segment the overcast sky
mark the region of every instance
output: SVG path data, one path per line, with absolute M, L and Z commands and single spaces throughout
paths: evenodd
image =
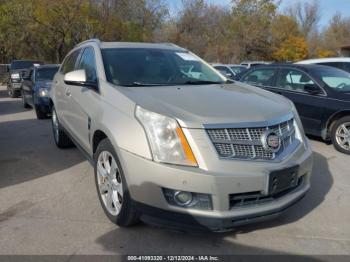
M 339 11 L 344 17 L 346 16 L 350 16 L 350 0 L 319 0 L 321 8 L 321 17 L 320 26 L 322 27 L 326 25 L 327 25 L 330 19 L 335 13 Z M 180 3 L 181 5 L 181 0 L 166 0 L 170 3 L 171 12 L 175 12 L 180 9 L 179 8 Z M 231 0 L 207 0 L 208 2 L 218 4 L 229 7 Z M 281 9 L 285 9 L 288 5 L 292 4 L 297 0 L 282 0 Z M 302 2 L 310 2 L 313 0 L 299 0 Z

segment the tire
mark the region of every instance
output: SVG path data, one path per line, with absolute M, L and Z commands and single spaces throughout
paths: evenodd
M 8 96 L 12 98 L 14 98 L 18 97 L 18 95 L 9 85 L 8 90 Z
M 44 119 L 48 118 L 47 114 L 41 111 L 39 107 L 35 106 L 35 110 L 37 118 L 38 119 Z
M 54 106 L 52 106 L 52 128 L 54 140 L 58 148 L 70 148 L 75 146 L 69 137 L 62 128 L 59 122 Z
M 100 202 L 107 217 L 118 226 L 125 227 L 131 226 L 139 222 L 139 216 L 131 198 L 129 192 L 121 165 L 116 153 L 112 145 L 108 139 L 105 139 L 100 142 L 94 155 L 94 167 L 96 188 Z M 115 166 L 115 168 L 110 168 L 108 173 L 108 167 Z M 107 171 L 102 173 L 100 170 Z M 109 173 L 107 175 L 101 175 Z
M 26 101 L 26 98 L 25 98 L 23 90 L 22 90 L 21 94 L 23 107 L 27 109 L 31 107 L 29 105 Z
M 331 133 L 331 138 L 333 145 L 337 151 L 341 152 L 342 153 L 350 155 L 350 116 L 346 116 L 335 121 L 332 128 Z

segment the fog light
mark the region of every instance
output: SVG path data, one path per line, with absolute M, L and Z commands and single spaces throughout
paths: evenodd
M 211 195 L 207 194 L 190 192 L 175 190 L 164 188 L 163 187 L 163 192 L 168 204 L 184 208 L 200 209 L 205 210 L 211 210 L 213 209 L 212 204 L 212 200 Z
M 188 192 L 180 191 L 176 191 L 174 194 L 174 199 L 177 204 L 181 206 L 185 206 L 190 204 L 191 203 L 193 198 L 192 197 L 192 193 Z

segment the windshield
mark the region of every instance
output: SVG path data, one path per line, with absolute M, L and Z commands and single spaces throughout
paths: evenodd
M 12 70 L 25 69 L 29 68 L 35 64 L 41 64 L 41 62 L 35 61 L 15 61 L 13 62 L 12 62 L 10 67 L 11 69 Z
M 102 54 L 107 80 L 112 83 L 117 85 L 128 86 L 169 85 L 202 84 L 223 83 L 227 80 L 221 76 L 206 63 L 198 57 L 188 52 L 158 49 L 143 49 L 135 48 L 123 49 L 103 49 Z
M 350 74 L 342 70 L 330 67 L 326 68 L 318 68 L 312 71 L 325 83 L 331 88 L 336 91 L 341 92 L 349 92 L 350 90 Z
M 242 66 L 230 66 L 231 70 L 235 73 L 238 74 L 246 70 L 246 67 Z
M 58 67 L 51 67 L 49 68 L 43 68 L 37 69 L 36 76 L 37 77 L 35 77 L 37 81 L 49 80 L 53 80 L 53 79 L 55 75 L 58 70 Z

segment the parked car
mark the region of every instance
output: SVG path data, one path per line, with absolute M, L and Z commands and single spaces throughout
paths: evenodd
M 31 107 L 35 109 L 36 115 L 38 119 L 42 119 L 46 118 L 50 113 L 49 94 L 54 76 L 58 72 L 59 65 L 51 64 L 52 65 L 32 66 L 28 71 L 23 77 L 21 89 L 23 106 L 27 108 Z
M 236 74 L 229 66 L 222 64 L 212 64 L 213 67 L 220 73 L 225 77 L 229 79 L 234 79 L 234 78 Z
M 43 63 L 39 61 L 29 60 L 15 60 L 13 61 L 12 61 L 9 68 L 8 67 L 9 76 L 9 80 L 7 85 L 8 95 L 13 98 L 20 96 L 21 92 L 21 78 L 23 73 L 34 65 L 39 65 Z
M 261 65 L 265 65 L 270 64 L 270 62 L 262 61 L 244 61 L 239 65 L 244 66 L 248 69 L 252 67 L 258 66 Z
M 243 65 L 231 64 L 226 65 L 229 66 L 232 71 L 237 75 L 242 73 L 246 71 L 248 68 L 245 66 Z
M 350 73 L 350 57 L 337 57 L 335 58 L 329 58 L 315 59 L 305 60 L 297 62 L 297 64 L 316 64 L 334 67 L 341 69 Z
M 228 84 L 225 78 L 200 58 L 183 48 L 170 44 L 126 43 L 115 42 L 111 43 L 89 40 L 78 45 L 67 55 L 54 79 L 51 95 L 52 123 L 54 140 L 59 149 L 77 145 L 94 166 L 96 187 L 101 204 L 108 218 L 119 226 L 129 226 L 140 220 L 167 226 L 218 231 L 226 231 L 241 225 L 274 218 L 301 199 L 309 189 L 312 164 L 312 152 L 293 104 L 286 98 L 242 83 Z
M 288 64 L 284 65 L 280 64 L 269 65 L 251 69 L 241 77 L 240 81 L 263 88 L 270 91 L 283 95 L 293 101 L 298 111 L 307 134 L 321 137 L 325 140 L 331 140 L 335 148 L 339 151 L 350 155 L 350 74 L 342 70 L 335 68 L 326 66 L 306 64 Z

